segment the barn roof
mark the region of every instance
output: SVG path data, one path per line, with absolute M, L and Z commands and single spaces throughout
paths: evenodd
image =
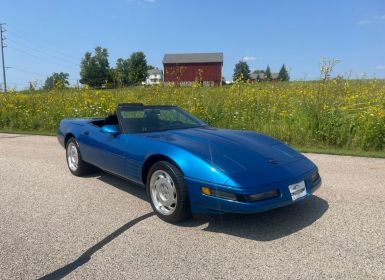
M 208 63 L 212 62 L 223 63 L 223 53 L 219 52 L 221 53 L 194 53 L 172 54 L 165 54 L 163 60 L 163 64 L 170 63 Z

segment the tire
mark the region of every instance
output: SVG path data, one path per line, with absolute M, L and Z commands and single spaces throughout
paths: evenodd
M 146 186 L 147 192 L 152 208 L 159 218 L 170 223 L 176 223 L 191 217 L 191 211 L 188 196 L 187 188 L 184 181 L 184 177 L 178 168 L 166 161 L 159 161 L 150 168 L 147 178 Z
M 75 138 L 73 137 L 68 140 L 68 141 L 66 145 L 66 157 L 67 165 L 71 173 L 76 176 L 82 176 L 91 173 L 93 170 L 93 166 L 83 161 L 82 157 L 81 156 L 78 144 Z

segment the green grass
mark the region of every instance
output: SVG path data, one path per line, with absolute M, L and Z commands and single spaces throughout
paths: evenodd
M 363 157 L 380 158 L 385 158 L 385 152 L 383 151 L 372 151 L 352 150 L 342 149 L 326 147 L 294 147 L 298 150 L 303 153 L 307 153 L 326 154 L 334 155 L 349 156 Z
M 385 158 L 385 151 L 373 151 L 351 150 L 341 149 L 326 147 L 294 147 L 299 151 L 303 153 L 329 154 L 332 155 L 353 156 L 362 157 Z M 4 130 L 0 129 L 0 133 L 14 134 L 31 135 L 55 136 L 57 134 L 52 132 L 46 131 L 20 131 Z
M 357 80 L 353 81 L 333 80 L 328 82 L 293 82 L 245 84 L 237 83 L 231 86 L 207 88 L 197 86 L 181 88 L 165 86 L 126 88 L 106 90 L 70 89 L 62 90 L 0 94 L 0 131 L 33 133 L 50 135 L 55 134 L 61 119 L 71 117 L 81 117 L 104 116 L 114 111 L 117 104 L 125 102 L 140 102 L 146 104 L 168 104 L 177 105 L 192 113 L 214 127 L 245 130 L 252 130 L 270 135 L 304 151 L 381 157 L 385 152 L 385 80 Z
M 35 135 L 52 136 L 56 136 L 56 133 L 55 133 L 51 131 L 28 131 L 14 130 L 4 129 L 0 129 L 0 133 L 15 134 L 31 135 Z

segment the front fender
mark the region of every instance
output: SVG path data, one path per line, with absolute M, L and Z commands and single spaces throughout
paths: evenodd
M 222 171 L 210 163 L 210 161 L 202 158 L 182 148 L 171 145 L 167 143 L 158 143 L 156 144 L 157 148 L 148 153 L 145 158 L 144 163 L 151 157 L 155 155 L 160 155 L 169 158 L 176 163 L 181 170 L 185 177 L 218 184 L 224 184 L 225 182 L 228 184 L 234 184 L 234 182 Z M 159 151 L 163 151 L 160 154 Z

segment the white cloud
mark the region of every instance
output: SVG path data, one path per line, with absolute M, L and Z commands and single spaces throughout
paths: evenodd
M 371 21 L 373 20 L 365 19 L 364 20 L 360 20 L 356 23 L 359 25 L 367 25 L 373 22 Z
M 251 61 L 256 60 L 256 57 L 252 56 L 245 56 L 241 59 L 244 61 Z
M 373 23 L 385 21 L 385 15 L 377 15 L 366 19 L 362 19 L 357 22 L 358 25 L 368 25 Z
M 378 70 L 385 70 L 385 65 L 381 64 L 379 66 L 378 64 L 375 68 Z
M 258 58 L 254 56 L 244 56 L 243 58 L 242 56 L 242 61 L 248 62 L 246 61 L 252 61 L 261 59 L 262 58 Z

